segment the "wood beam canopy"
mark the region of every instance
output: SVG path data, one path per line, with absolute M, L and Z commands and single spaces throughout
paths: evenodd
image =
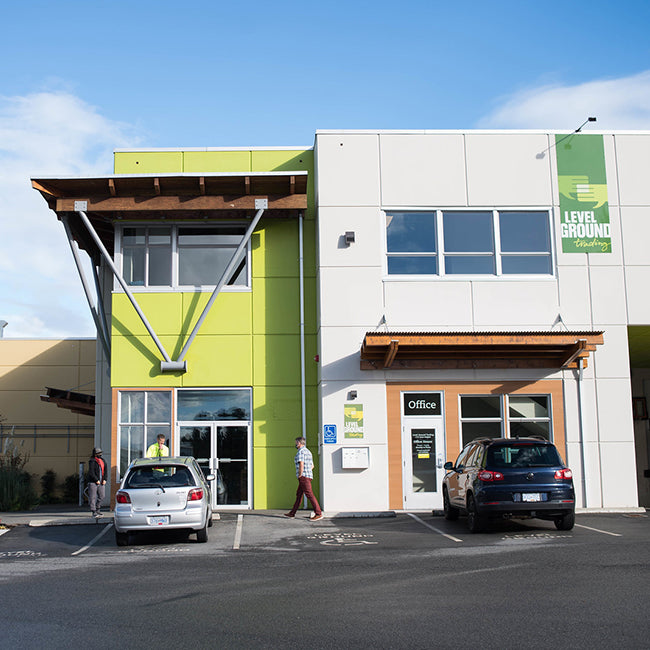
M 268 203 L 263 218 L 294 218 L 307 209 L 307 188 L 308 172 L 304 171 L 248 173 L 115 175 L 95 178 L 54 178 L 32 179 L 32 186 L 42 194 L 51 209 L 58 214 L 71 214 L 70 222 L 75 240 L 92 255 L 94 247 L 89 245 L 83 229 L 76 227 L 76 214 L 78 202 L 85 202 L 87 215 L 109 251 L 113 249 L 114 221 L 197 220 L 252 218 L 256 211 L 256 199 L 266 199 Z
M 370 332 L 366 334 L 361 349 L 361 370 L 410 369 L 509 369 L 513 368 L 532 369 L 552 368 L 557 369 L 576 369 L 579 363 L 586 367 L 589 354 L 604 342 L 603 332 L 558 332 L 412 333 Z
M 91 416 L 95 416 L 95 396 L 58 389 L 46 387 L 47 394 L 40 396 L 41 401 L 53 403 L 57 405 L 57 407 L 67 409 L 74 413 Z

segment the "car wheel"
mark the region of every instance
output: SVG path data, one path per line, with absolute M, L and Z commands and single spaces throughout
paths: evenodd
M 129 543 L 129 534 L 126 532 L 119 532 L 115 531 L 115 536 L 116 544 L 119 546 L 127 546 Z
M 575 521 L 575 513 L 571 512 L 559 517 L 554 520 L 555 525 L 558 530 L 570 530 L 574 527 Z
M 473 496 L 470 494 L 467 504 L 467 513 L 468 517 L 467 520 L 469 531 L 472 533 L 477 533 L 482 531 L 485 526 L 485 519 L 477 513 L 476 504 Z
M 449 499 L 447 488 L 443 488 L 443 503 L 444 515 L 445 519 L 452 521 L 457 520 L 459 516 L 459 512 L 458 508 L 451 506 Z
M 202 543 L 204 543 L 208 541 L 208 523 L 207 519 L 204 527 L 196 531 L 197 541 L 197 542 Z

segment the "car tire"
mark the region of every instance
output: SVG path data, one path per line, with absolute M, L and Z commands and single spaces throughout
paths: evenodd
M 196 531 L 196 536 L 198 544 L 199 543 L 204 543 L 208 541 L 208 522 L 206 519 L 205 525 L 200 529 Z
M 211 510 L 210 511 L 208 517 L 208 527 L 212 527 L 213 525 L 213 514 Z
M 459 509 L 455 507 L 451 506 L 449 498 L 447 489 L 443 487 L 443 504 L 444 516 L 446 520 L 454 521 L 458 519 L 459 515 Z
M 555 518 L 554 522 L 557 529 L 565 531 L 572 530 L 574 526 L 575 522 L 575 514 L 573 511 L 562 516 Z
M 129 533 L 127 532 L 119 532 L 115 531 L 115 536 L 116 544 L 119 546 L 127 546 L 129 543 Z
M 473 496 L 469 495 L 467 503 L 467 520 L 468 528 L 471 533 L 479 533 L 485 528 L 485 518 L 480 516 L 477 511 L 476 504 Z

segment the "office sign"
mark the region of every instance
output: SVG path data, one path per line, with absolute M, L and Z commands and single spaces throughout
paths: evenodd
M 603 140 L 601 135 L 578 134 L 567 137 L 560 135 L 555 135 L 560 201 L 560 233 L 563 253 L 611 253 L 611 235 Z
M 426 393 L 403 393 L 403 407 L 405 416 L 437 416 L 441 415 L 441 393 L 424 392 Z

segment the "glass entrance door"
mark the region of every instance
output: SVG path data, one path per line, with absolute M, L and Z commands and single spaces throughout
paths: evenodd
M 182 422 L 179 426 L 179 455 L 194 456 L 205 475 L 212 473 L 216 477 L 212 484 L 212 508 L 237 507 L 249 507 L 249 480 L 248 463 L 249 425 L 214 422 L 192 423 Z
M 443 418 L 432 418 L 414 419 L 408 418 L 403 429 L 403 484 L 405 509 L 442 509 L 442 499 L 441 484 L 444 473 L 445 443 L 443 423 Z

